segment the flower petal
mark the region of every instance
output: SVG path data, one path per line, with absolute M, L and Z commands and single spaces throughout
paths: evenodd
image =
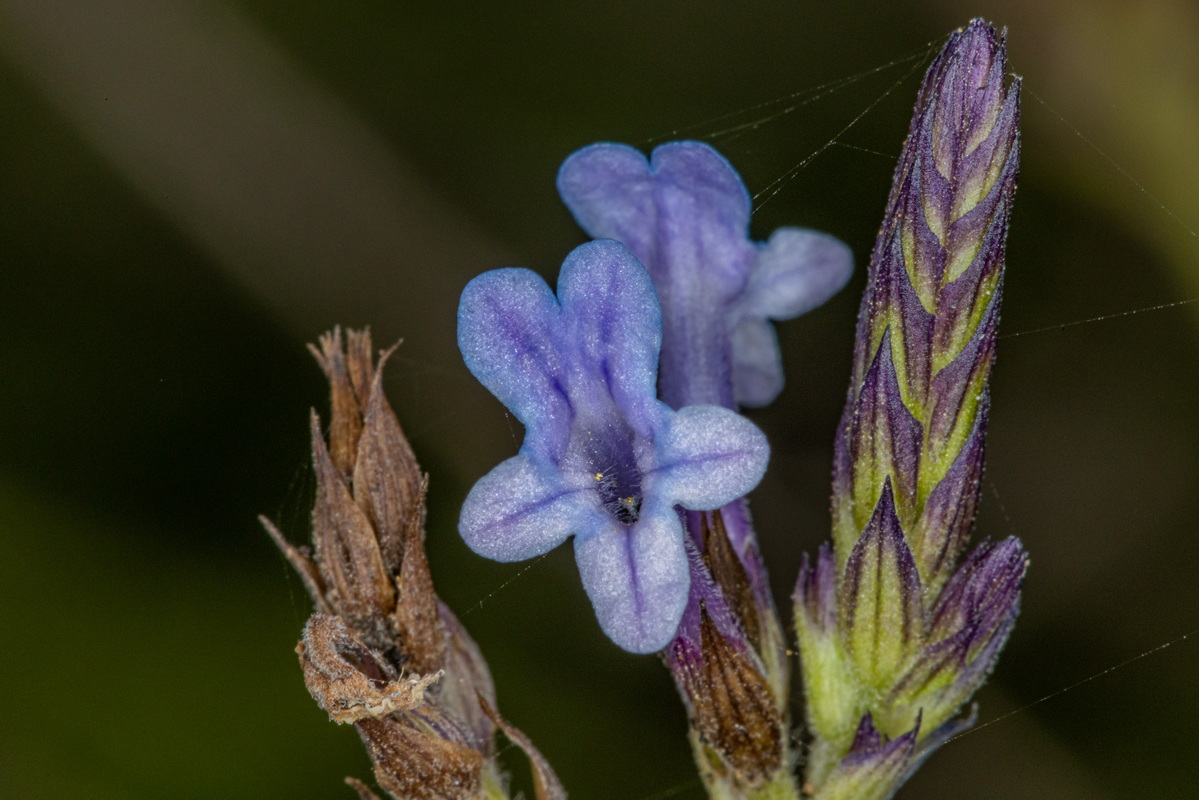
M 784 227 L 777 229 L 760 249 L 742 304 L 742 314 L 777 320 L 789 319 L 808 312 L 823 304 L 845 285 L 852 273 L 853 255 L 848 246 L 831 235 L 805 229 Z
M 649 162 L 641 152 L 627 145 L 611 143 L 598 143 L 584 148 L 569 156 L 560 169 L 557 180 L 558 192 L 578 223 L 590 235 L 596 238 L 612 238 L 626 243 L 643 262 L 654 259 L 657 215 Z
M 460 515 L 459 532 L 468 546 L 482 556 L 501 562 L 517 561 L 537 556 L 549 551 L 586 526 L 588 518 L 596 513 L 594 493 L 572 486 L 555 471 L 539 467 L 528 455 L 522 453 L 501 463 L 476 483 L 466 498 Z
M 674 636 L 687 603 L 690 581 L 681 523 L 676 512 L 667 504 L 644 508 L 639 519 L 633 526 L 606 524 L 590 535 L 577 537 L 575 543 L 576 559 L 585 589 L 594 607 L 602 629 L 619 646 L 633 653 L 650 653 L 663 649 Z
M 473 279 L 464 289 L 458 310 L 458 342 L 467 367 L 525 426 L 531 436 L 564 443 L 569 435 L 569 404 L 566 398 L 558 335 L 559 305 L 546 283 L 538 275 L 526 269 L 510 268 L 489 271 Z
M 847 281 L 853 260 L 849 249 L 831 236 L 797 228 L 781 229 L 764 245 L 749 240 L 751 197 L 737 173 L 719 153 L 703 142 L 682 141 L 656 147 L 648 160 L 639 151 L 624 145 L 605 143 L 581 149 L 566 160 L 558 176 L 559 192 L 581 226 L 592 236 L 614 238 L 627 244 L 648 270 L 659 293 L 663 316 L 662 355 L 658 371 L 660 399 L 673 408 L 696 404 L 761 406 L 771 402 L 782 388 L 782 366 L 772 332 L 760 325 L 741 329 L 748 319 L 788 319 L 821 304 Z
M 639 151 L 626 145 L 603 143 L 584 148 L 568 158 L 558 174 L 559 193 L 579 224 L 593 237 L 615 238 L 627 244 L 653 275 L 661 290 L 667 275 L 676 273 L 679 280 L 719 281 L 727 294 L 740 290 L 752 264 L 753 250 L 747 238 L 751 200 L 738 174 L 718 152 L 703 142 L 683 141 L 658 146 L 648 161 Z
M 559 277 L 558 294 L 562 306 L 563 342 L 571 342 L 575 356 L 571 361 L 572 400 L 586 402 L 586 393 L 597 390 L 610 395 L 641 435 L 648 436 L 657 417 L 656 386 L 658 357 L 661 345 L 661 313 L 653 283 L 644 267 L 624 244 L 610 239 L 601 239 L 579 246 L 565 260 Z M 592 389 L 589 384 L 596 381 L 603 383 Z
M 769 457 L 769 446 L 763 433 L 747 419 L 728 409 L 716 406 L 699 405 L 685 407 L 672 415 L 659 445 L 659 466 L 652 476 L 655 492 L 690 510 L 714 510 L 746 494 L 762 479 Z
M 751 317 L 741 322 L 731 333 L 733 365 L 734 397 L 739 406 L 754 408 L 759 408 L 769 404 L 781 393 L 784 383 L 783 365 L 777 337 L 772 324 L 761 318 Z
M 737 173 L 723 156 L 705 143 L 684 141 L 666 144 L 655 149 L 650 157 L 658 209 L 658 251 L 654 260 L 643 259 L 663 291 L 662 281 L 697 282 L 709 292 L 718 286 L 718 293 L 731 297 L 743 289 L 757 251 L 747 239 L 751 204 L 749 194 Z

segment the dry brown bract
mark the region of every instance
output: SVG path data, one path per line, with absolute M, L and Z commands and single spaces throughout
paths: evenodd
M 473 640 L 435 593 L 424 549 L 426 479 L 382 390 L 382 368 L 393 347 L 374 366 L 369 332 L 333 330 L 312 350 L 331 384 L 332 410 L 327 443 L 315 411 L 311 418 L 312 454 L 318 489 L 312 516 L 313 549 L 295 547 L 265 518 L 263 525 L 301 577 L 316 606 L 297 648 L 307 688 L 334 722 L 354 724 L 369 751 L 380 787 L 399 800 L 475 800 L 486 786 L 502 786 L 495 760 L 495 693 L 488 668 Z M 537 754 L 538 798 L 552 800 L 566 797 L 548 764 L 528 745 L 531 756 Z M 374 798 L 372 791 L 355 779 L 346 779 L 362 798 Z
M 337 617 L 314 613 L 305 626 L 303 637 L 297 648 L 307 687 L 319 706 L 337 723 L 351 723 L 396 712 L 416 709 L 424 703 L 425 689 L 444 675 L 441 670 L 424 676 L 397 674 L 394 667 L 382 654 L 372 650 Z

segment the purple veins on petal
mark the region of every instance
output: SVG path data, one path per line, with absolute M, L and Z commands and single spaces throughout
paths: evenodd
M 831 236 L 797 228 L 778 229 L 765 244 L 749 239 L 750 197 L 738 174 L 712 147 L 698 142 L 674 142 L 656 148 L 648 159 L 636 149 L 620 144 L 600 143 L 580 150 L 565 160 L 558 177 L 559 193 L 581 226 L 592 236 L 614 238 L 627 244 L 647 267 L 661 296 L 664 323 L 661 373 L 662 399 L 674 408 L 693 403 L 766 405 L 781 391 L 783 378 L 777 340 L 768 321 L 792 318 L 822 304 L 846 283 L 853 265 L 849 248 Z
M 769 447 L 764 436 L 744 418 L 718 406 L 686 406 L 670 417 L 662 450 L 663 464 L 660 470 L 660 478 L 665 484 L 663 488 L 677 498 L 676 502 L 691 510 L 715 510 L 745 494 L 743 487 L 748 478 L 755 485 L 761 480 L 769 455 Z M 749 464 L 761 470 L 747 476 L 746 469 Z
M 500 464 L 474 486 L 463 507 L 459 527 L 465 542 L 481 555 L 506 562 L 541 555 L 574 535 L 582 580 L 605 632 L 620 646 L 639 653 L 663 648 L 676 630 L 688 598 L 689 576 L 683 525 L 676 508 L 712 510 L 743 496 L 759 482 L 769 456 L 765 438 L 754 425 L 727 409 L 695 405 L 675 412 L 655 398 L 661 318 L 652 280 L 631 252 L 621 243 L 602 239 L 575 249 L 563 264 L 556 297 L 538 276 L 526 270 L 500 269 L 477 277 L 464 291 L 459 311 L 459 343 L 468 367 L 527 427 L 520 454 Z
M 468 546 L 477 553 L 493 560 L 504 562 L 524 560 L 547 552 L 565 541 L 571 531 L 594 510 L 583 493 L 574 487 L 562 486 L 554 472 L 527 455 L 522 453 L 503 462 L 476 483 L 463 506 L 459 528 Z
M 633 652 L 654 652 L 664 647 L 673 638 L 688 600 L 690 579 L 681 523 L 672 507 L 664 506 L 644 515 L 639 523 L 628 528 L 605 526 L 589 535 L 576 537 L 575 554 L 581 577 L 602 629 L 617 644 Z

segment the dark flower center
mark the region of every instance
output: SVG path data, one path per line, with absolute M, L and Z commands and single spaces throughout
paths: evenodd
M 615 415 L 601 423 L 586 426 L 579 433 L 586 464 L 595 483 L 602 505 L 614 519 L 627 526 L 636 522 L 639 516 L 642 501 L 641 472 L 635 458 L 634 441 L 635 434 L 624 420 Z
M 642 500 L 640 489 L 640 474 L 634 464 L 631 469 L 610 467 L 606 470 L 596 472 L 594 476 L 597 481 L 602 503 L 609 513 L 624 525 L 631 525 L 637 521 Z

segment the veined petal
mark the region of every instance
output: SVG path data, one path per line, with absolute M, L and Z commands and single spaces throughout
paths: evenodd
M 564 384 L 560 344 L 555 331 L 559 317 L 559 305 L 546 283 L 536 274 L 526 269 L 511 268 L 490 271 L 475 278 L 464 289 L 458 312 L 458 342 L 468 369 L 534 434 L 563 442 L 568 434 L 569 405 Z
M 848 246 L 831 235 L 800 228 L 785 227 L 775 230 L 760 250 L 742 302 L 742 314 L 777 320 L 784 320 L 806 313 L 823 304 L 844 286 L 852 273 L 853 255 Z
M 665 299 L 679 293 L 677 300 L 666 299 L 663 305 L 679 303 L 679 314 L 704 310 L 700 296 L 717 296 L 730 302 L 743 290 L 757 253 L 748 236 L 751 202 L 749 194 L 737 173 L 723 156 L 705 143 L 684 141 L 661 145 L 651 153 L 651 169 L 655 182 L 655 196 L 657 200 L 659 245 L 655 263 L 646 262 Z
M 757 408 L 765 406 L 772 402 L 782 390 L 784 383 L 783 366 L 777 336 L 771 323 L 760 317 L 749 317 L 734 328 L 731 335 L 733 366 L 734 398 L 739 406 Z
M 593 237 L 611 237 L 627 243 L 659 281 L 676 269 L 717 271 L 722 278 L 731 278 L 735 288 L 739 288 L 749 267 L 747 234 L 751 200 L 737 173 L 713 148 L 701 142 L 685 141 L 661 145 L 647 158 L 638 151 L 625 145 L 603 143 L 587 147 L 570 156 L 561 168 L 558 179 L 559 193 L 581 226 Z M 716 273 L 705 277 L 716 280 Z
M 723 407 L 699 405 L 685 407 L 671 416 L 659 444 L 659 465 L 653 476 L 655 492 L 690 510 L 713 510 L 745 495 L 757 485 L 764 473 L 769 457 L 769 446 L 763 433 L 747 419 Z
M 649 436 L 658 417 L 658 405 L 655 400 L 658 356 L 661 344 L 661 312 L 652 281 L 644 267 L 624 244 L 610 239 L 601 239 L 579 246 L 565 259 L 558 282 L 558 295 L 562 310 L 563 336 L 577 350 L 570 366 L 573 385 L 580 389 L 595 381 L 602 382 L 601 392 L 610 395 L 640 435 Z
M 501 463 L 476 483 L 468 495 L 461 511 L 459 530 L 466 544 L 476 553 L 501 562 L 517 561 L 537 556 L 549 551 L 583 528 L 596 513 L 597 502 L 592 491 L 570 485 L 565 477 L 540 465 L 527 455 L 522 453 Z
M 606 524 L 589 534 L 577 536 L 575 543 L 576 559 L 585 589 L 593 605 L 602 629 L 619 646 L 634 653 L 652 653 L 664 648 L 674 635 L 687 603 L 690 581 L 681 521 L 672 507 L 660 503 L 643 510 L 637 522 L 629 527 Z
M 640 151 L 627 145 L 612 143 L 597 143 L 575 152 L 563 164 L 556 179 L 560 195 L 582 228 L 595 238 L 614 238 L 628 245 L 643 262 L 648 263 L 654 259 L 657 215 L 649 162 Z
M 762 407 L 772 402 L 782 390 L 784 382 L 781 354 L 773 327 L 767 320 L 784 320 L 805 313 L 822 304 L 843 287 L 852 272 L 852 251 L 835 237 L 813 231 L 795 228 L 780 228 L 773 233 L 767 243 L 759 246 L 757 258 L 744 292 L 732 311 L 731 350 L 735 402 L 744 407 Z

